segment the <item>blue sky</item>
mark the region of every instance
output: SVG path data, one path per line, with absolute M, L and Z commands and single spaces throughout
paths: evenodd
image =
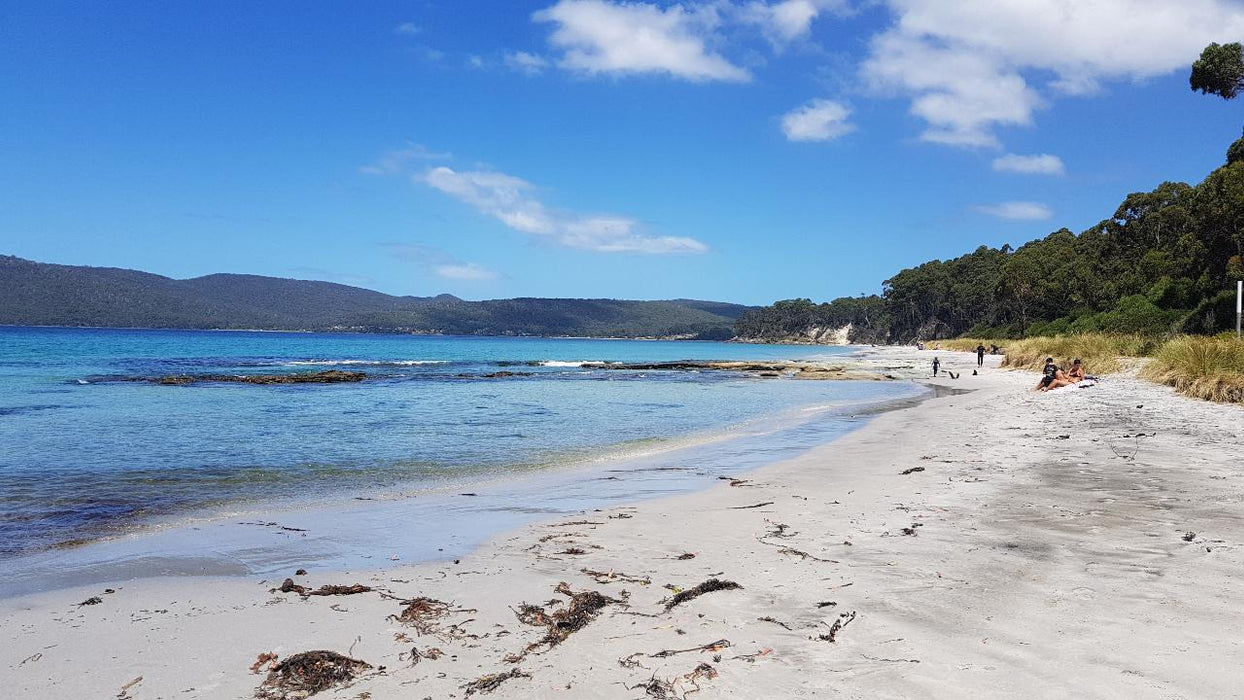
M 1219 164 L 1244 123 L 1244 105 L 1190 92 L 1187 68 L 1207 42 L 1244 40 L 1244 4 L 1220 0 L 1066 2 L 1062 0 L 779 0 L 711 0 L 678 3 L 583 0 L 329 3 L 325 2 L 68 2 L 15 0 L 0 8 L 0 252 L 47 262 L 136 268 L 180 278 L 222 271 L 339 281 L 397 294 L 453 293 L 470 299 L 527 296 L 714 299 L 756 304 L 805 295 L 816 300 L 880 291 L 881 281 L 903 267 L 969 252 L 979 245 L 1019 244 L 1065 226 L 1077 232 L 1112 214 L 1124 195 L 1170 180 L 1197 181 Z

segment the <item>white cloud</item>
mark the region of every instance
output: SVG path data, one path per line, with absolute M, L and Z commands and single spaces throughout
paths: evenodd
M 508 67 L 517 72 L 523 73 L 527 75 L 536 75 L 542 72 L 548 65 L 548 61 L 544 57 L 525 52 L 520 51 L 505 55 L 505 62 Z
M 832 140 L 855 130 L 855 126 L 848 121 L 851 109 L 840 103 L 825 99 L 814 99 L 784 115 L 782 119 L 782 128 L 789 141 L 825 141 Z
M 1096 0 L 1089 2 L 1054 0 L 886 0 L 896 18 L 892 27 L 874 38 L 862 73 L 874 89 L 911 98 L 911 112 L 928 123 L 923 140 L 965 146 L 997 146 L 995 127 L 1032 124 L 1033 112 L 1045 103 L 1038 87 L 1052 94 L 1088 95 L 1107 80 L 1142 80 L 1186 68 L 1208 42 L 1244 34 L 1244 7 L 1227 0 Z
M 383 154 L 375 163 L 358 168 L 360 173 L 370 175 L 397 175 L 403 172 L 409 162 L 419 160 L 446 160 L 452 157 L 450 153 L 439 153 L 433 152 L 421 144 L 408 143 L 405 147 L 389 151 Z
M 613 2 L 609 0 L 559 0 L 557 4 L 533 14 L 533 21 L 556 25 L 549 39 L 550 45 L 564 52 L 557 64 L 568 70 L 595 75 L 602 74 L 621 75 L 655 73 L 693 81 L 748 81 L 751 77 L 747 71 L 709 49 L 708 44 L 721 21 L 713 5 L 674 5 L 664 9 L 656 5 L 638 2 Z
M 422 177 L 423 182 L 470 205 L 518 231 L 534 235 L 564 247 L 602 252 L 662 254 L 679 253 L 702 253 L 709 249 L 700 241 L 688 237 L 651 236 L 641 233 L 638 222 L 628 217 L 604 215 L 584 215 L 550 209 L 534 197 L 535 186 L 520 178 L 494 171 L 457 172 L 447 167 L 436 167 Z
M 445 279 L 468 281 L 483 281 L 497 279 L 498 275 L 495 271 L 475 263 L 464 263 L 460 264 L 448 264 L 438 265 L 433 268 L 435 274 Z
M 461 262 L 446 252 L 435 247 L 416 244 L 388 243 L 380 245 L 393 257 L 415 264 L 426 269 L 441 278 L 458 281 L 484 281 L 497 279 L 501 276 L 495 270 L 474 262 Z
M 394 29 L 395 33 L 399 34 L 412 36 L 421 33 L 422 29 L 417 25 L 411 22 L 407 22 L 399 25 Z
M 848 8 L 845 0 L 784 0 L 772 3 L 755 0 L 736 7 L 741 22 L 759 26 L 767 39 L 778 49 L 792 42 L 810 36 L 812 22 L 824 11 L 844 11 Z
M 1007 172 L 1025 174 L 1063 175 L 1065 171 L 1064 165 L 1061 159 L 1055 155 L 1045 154 L 1026 156 L 1010 154 L 993 159 L 992 168 L 998 172 Z
M 1052 210 L 1044 204 L 1036 202 L 1022 201 L 1012 201 L 993 204 L 976 206 L 974 210 L 1001 219 L 1021 221 L 1037 221 L 1050 219 L 1053 215 Z

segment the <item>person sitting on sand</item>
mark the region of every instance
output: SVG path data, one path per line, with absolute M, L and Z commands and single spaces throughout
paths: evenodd
M 1072 383 L 1083 381 L 1086 378 L 1086 374 L 1084 366 L 1079 358 L 1074 359 L 1070 368 L 1067 373 L 1068 378 L 1070 379 Z
M 1055 362 L 1052 357 L 1047 357 L 1042 372 L 1042 378 L 1033 391 L 1045 391 L 1053 387 L 1054 383 L 1060 381 L 1065 381 L 1065 375 Z

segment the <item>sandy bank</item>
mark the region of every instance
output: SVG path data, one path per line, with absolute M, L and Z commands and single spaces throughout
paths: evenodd
M 364 584 L 376 590 L 355 595 L 306 597 L 275 591 L 279 579 L 151 579 L 23 597 L 0 602 L 0 684 L 12 697 L 248 698 L 266 676 L 249 671 L 259 654 L 331 649 L 385 668 L 315 698 L 461 698 L 480 677 L 522 669 L 499 684 L 489 697 L 683 697 L 810 697 L 1230 697 L 1244 686 L 1244 591 L 1237 583 L 1244 559 L 1244 476 L 1237 467 L 1244 438 L 1244 409 L 1178 398 L 1171 390 L 1125 377 L 1112 377 L 1093 389 L 1048 395 L 1026 393 L 1035 377 L 991 368 L 974 378 L 966 355 L 938 352 L 949 367 L 968 371 L 947 385 L 978 390 L 881 415 L 865 428 L 793 460 L 766 467 L 702 492 L 546 522 L 505 534 L 460 561 L 372 573 L 317 571 L 293 579 L 302 585 Z M 521 603 L 542 606 L 546 617 L 571 606 L 567 592 L 597 591 L 613 600 L 550 647 L 550 628 L 520 622 Z M 405 601 L 422 596 L 449 603 L 446 613 L 412 625 L 397 619 Z M 876 366 L 922 366 L 934 355 L 886 348 L 866 358 Z M 667 608 L 673 594 L 714 578 L 738 583 L 742 588 L 713 591 Z

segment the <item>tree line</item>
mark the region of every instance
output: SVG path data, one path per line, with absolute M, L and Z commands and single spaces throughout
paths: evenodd
M 935 260 L 901 271 L 884 282 L 881 295 L 839 298 L 819 305 L 807 299 L 787 300 L 747 312 L 736 322 L 735 333 L 742 338 L 787 340 L 808 334 L 812 328 L 851 326 L 850 341 L 862 343 L 901 343 L 966 335 L 1005 338 L 1097 331 L 1150 334 L 1181 333 L 1207 334 L 1227 330 L 1234 322 L 1234 280 L 1244 278 L 1244 137 L 1230 145 L 1227 162 L 1195 186 L 1167 181 L 1151 191 L 1129 194 L 1110 217 L 1078 234 L 1064 228 L 1014 249 L 982 246 L 971 253 L 949 260 Z

